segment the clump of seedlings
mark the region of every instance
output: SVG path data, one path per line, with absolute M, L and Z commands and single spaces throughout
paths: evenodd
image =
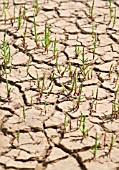
M 94 127 L 94 125 L 87 129 L 86 126 L 86 115 L 81 114 L 80 119 L 79 123 L 80 122 L 79 126 L 80 130 L 82 133 L 83 137 L 87 137 L 88 136 L 88 132 Z
M 82 75 L 84 80 L 86 80 L 87 74 L 88 76 L 89 70 L 87 69 L 92 63 L 91 62 L 87 64 L 88 59 L 87 58 L 85 59 L 84 47 L 83 46 L 82 55 L 82 60 L 81 58 L 82 65 L 80 66 L 81 74 Z
M 47 23 L 46 21 L 45 26 L 44 35 L 43 39 L 43 43 L 42 44 L 45 49 L 45 50 L 48 54 L 49 47 L 51 43 L 51 33 L 50 28 Z

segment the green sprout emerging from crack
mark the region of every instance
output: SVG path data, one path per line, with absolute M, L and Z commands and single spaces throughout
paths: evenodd
M 79 109 L 80 105 L 81 102 L 83 98 L 82 97 L 82 90 L 83 86 L 82 84 L 79 88 L 79 91 L 77 99 L 77 104 L 76 108 Z
M 82 133 L 83 137 L 87 137 L 88 136 L 88 132 L 92 129 L 94 125 L 88 129 L 86 127 L 86 115 L 80 115 L 82 116 L 81 119 L 80 126 L 80 130 Z
M 26 110 L 24 104 L 22 107 L 22 112 L 24 120 L 25 122 L 26 114 Z
M 7 4 L 5 0 L 3 2 L 3 8 L 2 15 L 4 19 L 4 23 L 6 24 L 6 14 L 8 5 Z
M 98 141 L 98 137 L 96 132 L 95 141 L 93 153 L 94 159 L 96 157 L 98 145 L 99 145 Z
M 90 17 L 93 22 L 94 20 L 94 8 L 95 0 L 93 0 L 92 3 L 92 5 L 90 11 Z
M 27 27 L 27 23 L 26 21 L 26 26 L 25 26 L 23 34 L 22 45 L 25 50 L 27 49 L 26 39 Z
M 86 79 L 87 74 L 88 76 L 89 70 L 86 69 L 93 63 L 86 64 L 86 63 L 88 60 L 89 59 L 85 59 L 84 48 L 83 46 L 82 56 L 82 60 L 81 58 L 82 65 L 81 66 L 80 65 L 81 73 L 84 79 Z
M 20 128 L 17 133 L 17 140 L 19 144 L 20 136 Z
M 76 45 L 75 48 L 75 57 L 78 58 L 81 53 L 81 50 L 79 45 Z
M 12 89 L 9 87 L 9 83 L 7 79 L 6 81 L 6 85 L 5 85 L 7 97 L 8 103 L 11 101 L 12 97 L 11 96 L 11 91 L 12 93 L 14 89 Z
M 43 39 L 43 43 L 42 44 L 45 49 L 45 50 L 48 54 L 48 50 L 51 43 L 51 35 L 50 28 L 47 23 L 46 21 L 45 26 L 44 35 Z
M 57 55 L 57 51 L 56 42 L 57 44 L 56 38 L 55 38 L 53 46 L 53 54 L 55 59 Z
M 112 150 L 114 145 L 114 140 L 115 142 L 114 137 L 114 135 L 112 133 L 110 144 L 108 146 L 108 155 L 110 156 Z
M 18 31 L 21 27 L 22 23 L 22 17 L 21 10 L 21 6 L 20 6 L 18 14 Z
M 36 85 L 39 90 L 40 88 L 40 81 L 38 72 L 36 70 Z
M 66 131 L 67 122 L 66 121 L 67 117 L 67 113 L 65 113 L 64 116 L 64 128 Z
M 36 18 L 34 14 L 34 27 L 33 31 L 34 37 L 33 39 L 36 44 L 37 49 L 39 46 L 39 42 L 38 42 L 40 37 L 38 33 L 37 35 L 37 31 L 36 24 L 37 26 L 36 22 Z
M 33 6 L 34 8 L 34 12 L 35 16 L 37 16 L 40 10 L 38 2 L 38 0 L 35 0 L 35 2 Z
M 2 66 L 5 73 L 6 73 L 7 65 L 9 64 L 11 57 L 10 46 L 7 41 L 6 38 L 6 33 L 5 31 L 3 41 L 1 47 L 0 46 L 2 56 L 3 58 L 3 66 Z
M 116 12 L 117 14 L 116 10 L 116 6 L 113 11 L 114 11 L 113 20 L 113 24 L 112 28 L 115 26 L 117 17 Z
M 109 0 L 109 4 L 110 14 L 110 18 L 112 18 L 113 9 L 112 8 L 112 0 Z

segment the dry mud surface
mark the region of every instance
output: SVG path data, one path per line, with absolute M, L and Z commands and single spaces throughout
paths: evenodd
M 0 170 L 45 170 L 100 170 L 119 170 L 119 94 L 118 90 L 119 86 L 119 0 L 113 0 L 111 6 L 112 6 L 111 19 L 110 14 L 109 1 L 103 0 L 95 0 L 92 19 L 91 14 L 92 0 L 57 0 L 39 1 L 39 6 L 40 10 L 36 18 L 37 33 L 39 34 L 39 47 L 37 48 L 33 39 L 34 35 L 33 1 L 29 0 L 14 0 L 14 5 L 12 0 L 9 0 L 9 4 L 6 11 L 6 25 L 3 11 L 3 4 L 2 0 L 0 2 L 0 44 L 2 44 L 5 30 L 8 44 L 10 44 L 11 57 L 10 61 L 5 70 L 3 66 L 3 57 L 0 53 L 0 63 L 1 67 L 0 74 Z M 42 45 L 45 23 L 47 23 L 50 27 L 52 42 L 47 53 Z M 26 12 L 24 20 L 22 13 L 22 26 L 18 31 L 18 14 L 20 7 L 25 5 Z M 56 37 L 57 44 L 58 60 L 53 53 L 53 43 Z M 23 48 L 23 34 L 27 21 L 27 26 L 26 41 L 27 47 Z M 86 60 L 85 65 L 86 69 L 82 70 L 82 62 L 83 46 Z M 75 54 L 75 46 L 79 44 L 81 50 L 78 58 Z M 11 89 L 10 97 L 7 95 L 6 80 L 8 80 L 8 88 Z M 12 24 L 9 17 L 14 15 L 15 8 L 15 19 Z M 93 50 L 95 43 L 95 38 L 97 34 L 95 53 Z M 84 76 L 82 72 L 86 73 L 88 69 L 90 71 Z M 44 88 L 43 86 L 43 74 L 44 76 Z M 93 151 L 97 151 L 95 157 Z M 114 14 L 116 6 L 116 15 Z M 72 87 L 75 81 L 77 83 Z M 96 137 L 98 145 L 96 146 Z M 22 7 L 21 13 L 24 12 Z

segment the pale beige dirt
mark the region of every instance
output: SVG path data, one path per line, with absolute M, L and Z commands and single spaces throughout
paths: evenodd
M 6 76 L 2 69 L 3 65 L 3 61 L 2 54 L 0 54 L 0 170 L 90 170 L 119 170 L 119 91 L 117 91 L 119 86 L 119 0 L 113 0 L 112 5 L 112 20 L 110 17 L 109 0 L 95 0 L 93 15 L 92 21 L 89 13 L 92 5 L 92 0 L 38 0 L 40 10 L 36 18 L 37 28 L 37 32 L 40 36 L 38 49 L 34 41 L 33 11 L 34 13 L 33 5 L 35 0 L 10 0 L 6 10 L 6 23 L 4 22 L 3 7 L 2 0 L 0 2 L 0 44 L 2 44 L 5 30 L 7 34 L 6 39 L 10 45 L 11 55 L 11 60 L 6 69 L 9 88 L 11 88 L 11 100 L 8 102 L 6 90 Z M 83 45 L 85 48 L 85 59 L 87 58 L 86 64 L 91 65 L 87 68 L 90 70 L 89 75 L 84 78 L 81 73 L 82 57 L 81 52 L 78 59 L 75 55 L 75 46 L 78 44 L 82 53 Z M 77 109 L 77 97 L 75 93 L 71 91 L 73 81 L 71 78 L 68 63 L 70 61 L 72 73 L 76 72 L 77 78 L 77 89 L 83 85 L 82 89 L 81 102 Z M 47 53 L 42 45 L 45 23 L 48 22 L 51 32 L 51 44 Z M 18 14 L 20 7 L 25 6 L 26 10 L 26 21 L 22 18 L 22 26 L 18 31 Z M 56 38 L 57 42 L 58 60 L 62 74 L 59 73 L 56 64 L 56 60 L 53 54 L 53 42 Z M 81 115 L 86 115 L 85 129 L 89 130 L 88 135 L 84 137 L 81 131 L 82 127 L 80 124 Z M 94 45 L 93 42 L 92 25 L 96 26 L 94 32 L 97 33 L 97 41 L 95 55 L 94 57 L 92 51 Z M 27 20 L 26 49 L 23 48 L 22 39 Z M 93 157 L 96 133 L 98 137 L 98 145 L 96 157 Z M 40 92 L 43 80 L 43 75 L 45 75 L 45 88 L 40 99 Z M 9 18 L 14 16 L 14 8 L 15 10 L 15 21 L 12 26 Z M 116 94 L 116 109 L 112 112 L 112 106 Z M 114 142 L 109 155 L 112 133 L 114 138 Z M 38 77 L 40 81 L 40 86 L 38 90 L 36 80 L 37 74 L 38 72 Z M 114 10 L 116 7 L 116 22 L 113 28 L 114 16 Z M 54 73 L 54 77 L 51 85 L 51 78 Z M 48 93 L 53 85 L 51 94 Z M 23 112 L 23 106 L 25 110 L 25 118 Z M 20 129 L 19 140 L 18 137 L 18 132 Z M 10 65 L 12 68 L 10 73 Z M 66 72 L 64 67 L 67 67 Z

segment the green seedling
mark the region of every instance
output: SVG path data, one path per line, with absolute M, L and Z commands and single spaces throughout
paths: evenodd
M 76 73 L 77 67 L 74 72 L 73 78 L 72 81 L 72 86 L 70 94 L 71 93 L 74 91 L 74 95 L 76 95 L 77 89 L 77 74 Z
M 69 76 L 70 78 L 71 76 L 71 80 L 73 78 L 73 74 L 72 67 L 70 60 L 68 62 Z
M 95 112 L 93 108 L 95 105 L 95 111 L 96 109 L 97 104 L 94 104 L 95 100 L 92 101 L 90 101 L 89 104 L 90 108 L 89 106 L 90 115 L 92 115 L 93 112 Z
M 37 35 L 37 31 L 36 24 L 37 26 L 36 21 L 35 14 L 34 16 L 34 31 L 33 29 L 34 38 L 33 39 L 36 44 L 37 49 L 39 46 L 39 42 L 38 42 L 40 37 L 38 33 Z
M 56 67 L 59 74 L 61 73 L 60 64 L 59 66 L 58 59 L 58 54 L 57 52 L 56 59 Z
M 9 64 L 11 57 L 10 47 L 8 43 L 7 44 L 6 35 L 6 31 L 4 34 L 3 42 L 1 46 L 1 52 L 3 59 L 3 69 L 6 74 L 7 65 Z
M 54 85 L 53 83 L 48 93 L 48 96 L 51 94 L 54 87 Z
M 82 66 L 80 66 L 81 72 L 82 75 L 85 80 L 87 75 L 88 75 L 89 71 L 89 70 L 86 69 L 92 64 L 90 63 L 86 65 L 86 63 L 88 59 L 85 59 L 84 48 L 83 46 L 82 56 L 81 63 L 82 61 Z
M 45 73 L 43 73 L 43 77 L 42 84 L 41 88 L 37 89 L 39 90 L 39 97 L 41 100 L 41 98 L 43 94 L 44 89 L 45 91 Z
M 45 50 L 48 54 L 48 50 L 51 43 L 51 35 L 50 28 L 47 23 L 46 21 L 45 26 L 44 35 L 43 39 L 43 43 L 42 44 L 45 49 Z
M 11 101 L 12 97 L 11 96 L 11 91 L 12 93 L 14 89 L 11 89 L 9 86 L 8 80 L 6 80 L 6 85 L 5 85 L 7 97 L 8 103 Z
M 64 70 L 62 71 L 60 72 L 62 73 L 60 73 L 62 77 L 63 77 L 63 76 L 66 71 L 68 67 L 69 66 L 65 66 Z
M 114 135 L 112 133 L 110 144 L 108 146 L 108 152 L 109 158 L 114 145 Z
M 104 148 L 106 145 L 106 131 L 104 134 Z
M 83 86 L 81 85 L 79 89 L 79 93 L 77 99 L 77 104 L 76 108 L 79 109 L 80 105 L 81 102 L 83 98 L 82 97 L 82 90 Z
M 99 91 L 97 87 L 96 96 L 96 101 L 98 99 L 98 95 Z
M 24 4 L 23 9 L 23 18 L 25 21 L 27 17 L 26 16 L 26 8 Z
M 58 54 L 57 52 L 56 59 L 56 65 L 57 71 L 63 78 L 63 76 L 66 71 L 68 67 L 69 66 L 65 66 L 64 70 L 62 71 L 60 66 L 58 62 Z
M 83 121 L 83 114 L 81 112 L 81 115 L 77 123 L 77 127 L 78 125 L 80 129 L 81 126 Z M 79 121 L 79 126 L 78 124 Z
M 67 117 L 67 113 L 65 113 L 64 118 L 64 128 L 66 131 L 67 122 L 66 121 Z
M 113 119 L 113 118 L 117 119 L 118 118 L 119 110 L 119 103 L 114 102 L 112 105 L 112 114 L 111 118 Z
M 114 87 L 115 89 L 117 85 L 119 80 L 119 72 L 117 72 L 117 77 L 118 78 L 114 79 L 113 83 L 115 83 Z
M 110 77 L 108 78 L 110 78 L 113 68 L 113 64 L 111 64 L 108 76 Z
M 112 18 L 113 9 L 112 8 L 112 0 L 109 0 L 109 4 L 110 14 L 110 18 Z
M 114 10 L 113 23 L 112 29 L 114 26 L 115 26 L 117 17 L 116 14 L 116 8 L 115 6 Z
M 30 105 L 33 106 L 33 96 L 31 96 L 30 99 Z
M 45 91 L 45 73 L 43 73 L 43 78 L 41 90 L 41 94 L 42 96 L 44 89 Z
M 115 102 L 117 98 L 119 93 L 119 84 L 117 88 L 117 89 L 114 94 L 114 100 Z
M 26 39 L 27 27 L 27 23 L 26 21 L 26 26 L 25 26 L 23 34 L 22 45 L 25 50 L 26 50 L 28 45 L 26 43 Z
M 4 19 L 4 23 L 6 24 L 6 14 L 7 8 L 7 4 L 4 0 L 3 2 L 3 8 L 2 15 Z
M 80 126 L 80 130 L 82 133 L 83 137 L 87 137 L 88 136 L 88 132 L 94 127 L 94 125 L 88 129 L 86 129 L 86 116 L 84 115 L 82 115 Z
M 86 121 L 86 116 L 84 116 L 86 115 L 82 116 L 82 128 L 80 128 L 80 130 L 82 133 L 84 137 L 88 136 L 88 129 L 86 129 L 86 125 L 84 124 L 86 124 L 85 119 Z
M 78 58 L 81 53 L 81 50 L 79 45 L 76 45 L 75 48 L 75 57 Z
M 26 114 L 26 110 L 24 104 L 22 107 L 22 112 L 24 120 L 25 122 Z
M 17 133 L 17 140 L 19 144 L 20 134 L 20 128 Z
M 93 153 L 94 159 L 96 157 L 98 145 L 99 145 L 98 140 L 97 132 L 96 131 L 95 141 Z
M 40 81 L 38 72 L 36 70 L 36 85 L 39 90 L 40 88 Z
M 35 16 L 37 16 L 40 10 L 38 3 L 38 0 L 35 0 L 35 2 L 33 6 L 34 8 L 34 12 Z
M 28 76 L 29 73 L 29 60 L 26 65 L 26 70 Z
M 21 6 L 20 6 L 18 14 L 18 31 L 21 27 L 22 23 L 22 17 L 21 10 Z
M 57 41 L 56 43 L 56 37 L 53 44 L 53 54 L 55 59 L 57 55 L 57 49 L 56 45 Z
M 94 20 L 94 6 L 95 0 L 93 0 L 92 3 L 92 5 L 90 11 L 90 17 L 93 22 Z
M 54 73 L 50 76 L 50 80 L 49 87 L 51 86 L 54 80 Z
M 63 93 L 66 91 L 67 93 L 68 91 L 65 86 L 61 83 L 59 84 L 61 84 Z
M 9 10 L 8 12 L 10 19 L 11 24 L 13 27 L 13 18 L 10 13 Z
M 94 40 L 95 30 L 95 26 L 96 25 L 92 24 L 92 37 Z

